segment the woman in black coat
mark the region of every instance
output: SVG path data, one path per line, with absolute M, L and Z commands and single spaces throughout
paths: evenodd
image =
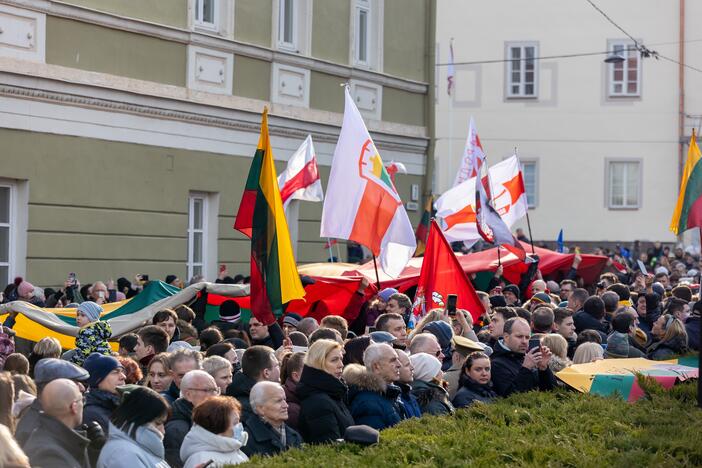
M 455 408 L 467 407 L 477 401 L 485 403 L 491 403 L 497 396 L 496 392 L 492 390 L 491 373 L 491 362 L 488 356 L 482 352 L 473 352 L 467 358 L 461 370 L 459 381 L 459 388 L 453 400 L 453 404 Z
M 354 421 L 346 404 L 348 388 L 340 378 L 343 370 L 343 356 L 342 347 L 335 341 L 322 339 L 313 343 L 308 349 L 301 377 L 296 389 L 296 393 L 301 402 L 301 406 L 299 418 L 299 430 L 306 443 L 323 443 L 343 438 L 347 427 L 353 425 Z

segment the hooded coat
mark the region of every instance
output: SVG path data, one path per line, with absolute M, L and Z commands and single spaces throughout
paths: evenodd
M 449 399 L 447 390 L 436 383 L 432 381 L 414 380 L 412 383 L 412 393 L 416 398 L 423 414 L 440 415 L 451 415 L 456 411 Z
M 192 427 L 192 416 L 193 406 L 191 402 L 183 398 L 179 398 L 172 404 L 172 413 L 170 418 L 165 425 L 165 432 L 164 443 L 166 459 L 171 466 L 175 468 L 179 468 L 183 466 L 180 456 L 180 449 L 185 437 Z
M 395 385 L 388 385 L 378 376 L 373 374 L 364 367 L 359 365 L 349 365 L 344 371 L 344 378 L 349 386 L 349 408 L 356 425 L 367 425 L 377 430 L 381 430 L 395 425 L 400 422 L 400 408 L 402 404 L 400 400 L 401 389 Z
M 345 383 L 327 372 L 304 365 L 300 380 L 296 388 L 296 394 L 300 401 L 299 430 L 306 443 L 323 443 L 343 438 L 347 427 L 354 424 L 354 420 L 346 404 L 348 389 Z
M 232 437 L 227 437 L 211 433 L 202 427 L 194 424 L 183 441 L 180 451 L 180 456 L 184 463 L 184 468 L 194 468 L 199 465 L 207 462 L 213 460 L 212 468 L 239 464 L 248 461 L 247 455 L 241 451 L 242 447 L 247 443 L 248 435 L 245 431 L 242 440 L 238 440 Z
M 79 330 L 76 337 L 75 342 L 76 348 L 71 360 L 73 363 L 81 366 L 85 360 L 90 354 L 95 352 L 101 354 L 111 356 L 112 350 L 106 340 L 111 337 L 112 331 L 108 322 L 102 321 L 97 321 L 89 324 Z
M 490 357 L 492 366 L 491 372 L 493 385 L 497 394 L 501 396 L 506 396 L 516 392 L 525 392 L 533 390 L 552 390 L 556 385 L 556 379 L 549 367 L 542 371 L 537 369 L 530 370 L 522 366 L 525 354 L 512 351 L 505 346 L 501 339 L 497 345 L 494 349 L 493 353 Z
M 135 432 L 135 438 L 132 438 L 126 433 L 110 423 L 108 440 L 102 449 L 97 462 L 97 468 L 168 468 L 169 464 L 164 459 L 164 449 L 163 442 L 159 433 L 153 429 L 143 426 L 139 427 Z

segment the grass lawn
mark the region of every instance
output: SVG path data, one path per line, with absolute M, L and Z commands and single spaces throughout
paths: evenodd
M 642 384 L 648 395 L 633 405 L 614 397 L 606 398 L 562 390 L 550 393 L 533 393 L 515 395 L 491 405 L 481 405 L 458 411 L 455 417 L 428 417 L 407 421 L 381 433 L 380 445 L 365 449 L 351 444 L 306 447 L 269 458 L 255 457 L 250 463 L 256 466 L 330 466 L 367 466 L 377 468 L 392 466 L 516 466 L 610 466 L 629 468 L 645 466 L 702 466 L 702 411 L 696 407 L 696 381 L 675 386 L 669 393 L 650 381 Z

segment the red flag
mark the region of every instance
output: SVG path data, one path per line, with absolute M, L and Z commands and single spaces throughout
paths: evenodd
M 425 313 L 434 308 L 444 308 L 448 294 L 457 294 L 457 308 L 469 311 L 475 322 L 485 311 L 470 281 L 463 270 L 459 262 L 441 231 L 435 220 L 432 220 L 416 293 L 413 314 L 415 320 Z

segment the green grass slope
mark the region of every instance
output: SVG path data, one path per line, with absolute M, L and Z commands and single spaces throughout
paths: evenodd
M 668 392 L 650 382 L 645 385 L 647 397 L 633 404 L 614 398 L 605 398 L 561 390 L 550 393 L 532 393 L 516 395 L 491 405 L 481 405 L 458 411 L 455 417 L 426 417 L 419 420 L 410 420 L 381 433 L 381 444 L 366 449 L 351 444 L 312 446 L 268 458 L 255 457 L 249 464 L 257 466 L 316 467 L 338 467 L 439 466 L 443 467 L 466 466 L 614 466 L 621 467 L 662 466 L 702 466 L 702 411 L 696 407 L 696 381 L 679 385 Z

